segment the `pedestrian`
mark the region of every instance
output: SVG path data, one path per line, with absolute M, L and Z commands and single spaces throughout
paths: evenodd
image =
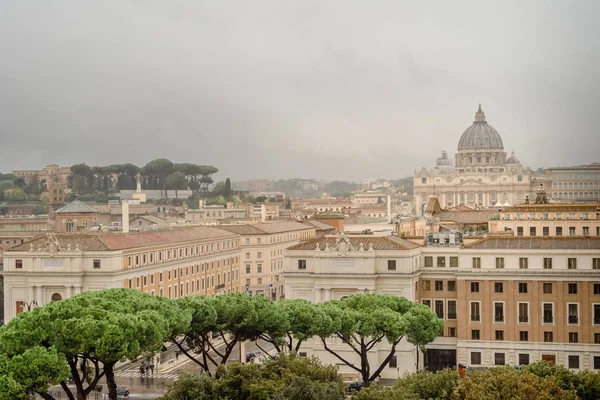
M 179 351 L 177 351 L 175 352 L 176 362 L 179 358 Z
M 154 370 L 154 365 L 152 364 L 151 363 L 150 368 L 152 374 L 153 376 Z

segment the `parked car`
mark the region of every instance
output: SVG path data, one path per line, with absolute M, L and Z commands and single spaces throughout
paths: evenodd
M 129 395 L 129 393 L 128 388 L 124 387 L 117 387 L 116 393 L 117 391 L 117 396 L 122 397 L 128 397 Z

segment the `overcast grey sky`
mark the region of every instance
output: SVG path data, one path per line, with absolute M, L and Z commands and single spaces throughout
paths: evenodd
M 480 101 L 490 124 L 498 130 L 509 153 L 513 148 L 523 164 L 533 167 L 600 162 L 600 66 L 600 1 L 448 1 L 304 0 L 204 1 L 0 0 L 0 171 L 41 167 L 49 163 L 102 165 L 129 162 L 140 165 L 159 157 L 216 166 L 231 179 L 309 177 L 320 179 L 355 179 L 408 176 L 422 166 L 432 166 L 442 149 L 454 155 L 461 133 L 470 125 Z

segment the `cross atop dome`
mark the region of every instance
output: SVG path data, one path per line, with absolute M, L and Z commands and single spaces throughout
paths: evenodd
M 480 102 L 478 110 L 475 115 L 475 121 L 473 122 L 479 122 L 486 123 L 484 111 L 483 113 Z

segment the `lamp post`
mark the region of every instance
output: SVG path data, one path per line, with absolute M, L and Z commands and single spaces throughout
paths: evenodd
M 37 308 L 38 304 L 36 300 L 32 300 L 31 302 L 27 302 L 23 301 L 19 302 L 21 303 L 21 307 L 27 306 L 27 311 L 31 311 L 32 307 L 36 306 Z

